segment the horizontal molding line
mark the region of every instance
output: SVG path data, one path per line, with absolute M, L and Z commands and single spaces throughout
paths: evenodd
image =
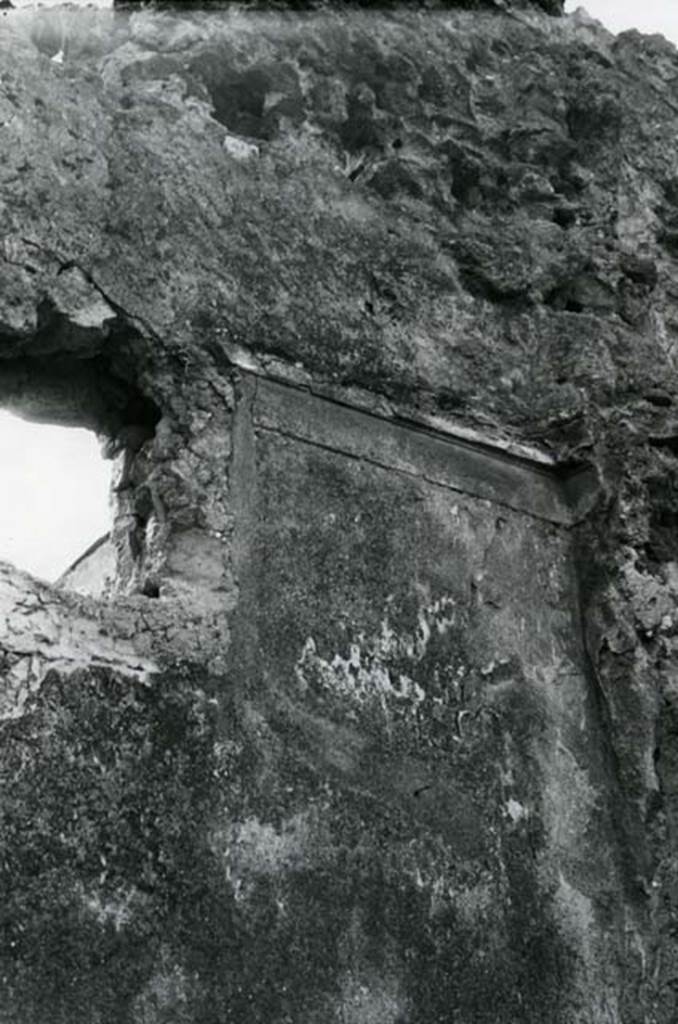
M 530 515 L 544 521 L 566 527 L 574 525 L 589 508 L 597 490 L 594 472 L 580 469 L 564 479 L 555 469 L 492 446 L 490 442 L 456 438 L 447 432 L 439 432 L 430 427 L 381 416 L 314 393 L 309 388 L 275 380 L 248 371 L 257 381 L 252 415 L 255 425 L 325 449 L 389 469 Z
M 500 452 L 534 466 L 542 465 L 547 471 L 557 469 L 556 459 L 533 445 L 511 438 L 490 437 L 477 429 L 437 416 L 401 407 L 391 400 L 355 385 L 339 385 L 313 379 L 307 370 L 267 355 L 265 361 L 250 350 L 231 343 L 224 343 L 229 364 L 251 378 L 260 378 L 303 390 L 333 403 L 355 409 L 389 422 L 400 422 L 414 429 L 418 429 L 438 435 L 449 436 L 454 440 L 466 442 L 475 447 L 487 448 L 494 452 Z

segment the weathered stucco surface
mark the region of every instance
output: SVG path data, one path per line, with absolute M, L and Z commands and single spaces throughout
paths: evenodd
M 0 1020 L 5 1024 L 515 1024 L 672 1024 L 678 1014 L 678 802 L 676 297 L 678 293 L 678 53 L 659 37 L 612 36 L 585 16 L 559 17 L 559 4 L 500 3 L 381 11 L 117 10 L 0 13 L 0 404 L 37 418 L 92 427 L 115 463 L 114 582 L 100 599 L 48 587 L 5 565 L 0 575 Z

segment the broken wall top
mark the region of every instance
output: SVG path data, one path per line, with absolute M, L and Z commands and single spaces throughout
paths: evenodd
M 402 0 L 383 0 L 379 5 L 374 5 L 368 0 L 342 0 L 341 4 L 333 0 L 239 0 L 238 7 L 246 10 L 289 11 L 314 11 L 339 8 L 346 10 L 377 7 L 381 11 L 403 8 Z M 407 5 L 411 8 L 419 8 L 425 10 L 442 10 L 459 8 L 471 10 L 493 9 L 501 11 L 540 8 L 551 14 L 559 14 L 563 12 L 564 0 L 415 0 Z M 194 4 L 189 0 L 155 0 L 152 5 L 156 9 L 178 9 L 191 10 L 198 6 L 202 9 L 223 10 L 228 8 L 230 0 L 204 0 L 198 5 Z M 113 0 L 113 7 L 132 9 L 149 5 L 147 0 Z

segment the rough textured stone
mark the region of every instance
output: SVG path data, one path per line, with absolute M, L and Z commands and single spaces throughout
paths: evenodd
M 0 1019 L 8 1024 L 314 1024 L 318 1020 L 357 1024 L 673 1024 L 678 1012 L 676 913 L 678 797 L 676 291 L 678 246 L 677 51 L 660 37 L 613 36 L 583 14 L 556 19 L 560 6 L 499 3 L 434 10 L 276 12 L 159 10 L 2 12 L 0 29 L 0 402 L 35 417 L 95 428 L 115 464 L 114 585 L 105 601 L 52 590 L 7 567 L 0 578 L 2 689 L 0 740 Z

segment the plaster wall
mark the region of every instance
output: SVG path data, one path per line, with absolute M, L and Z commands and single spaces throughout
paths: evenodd
M 93 427 L 115 460 L 114 582 L 105 600 L 45 586 L 8 566 L 0 573 L 0 1019 L 3 1024 L 501 1024 L 672 1024 L 676 1019 L 678 605 L 676 365 L 676 51 L 656 37 L 612 36 L 582 14 L 559 19 L 528 5 L 504 3 L 353 13 L 325 9 L 311 16 L 144 8 L 44 18 L 5 9 L 0 18 L 0 403 L 30 416 Z

